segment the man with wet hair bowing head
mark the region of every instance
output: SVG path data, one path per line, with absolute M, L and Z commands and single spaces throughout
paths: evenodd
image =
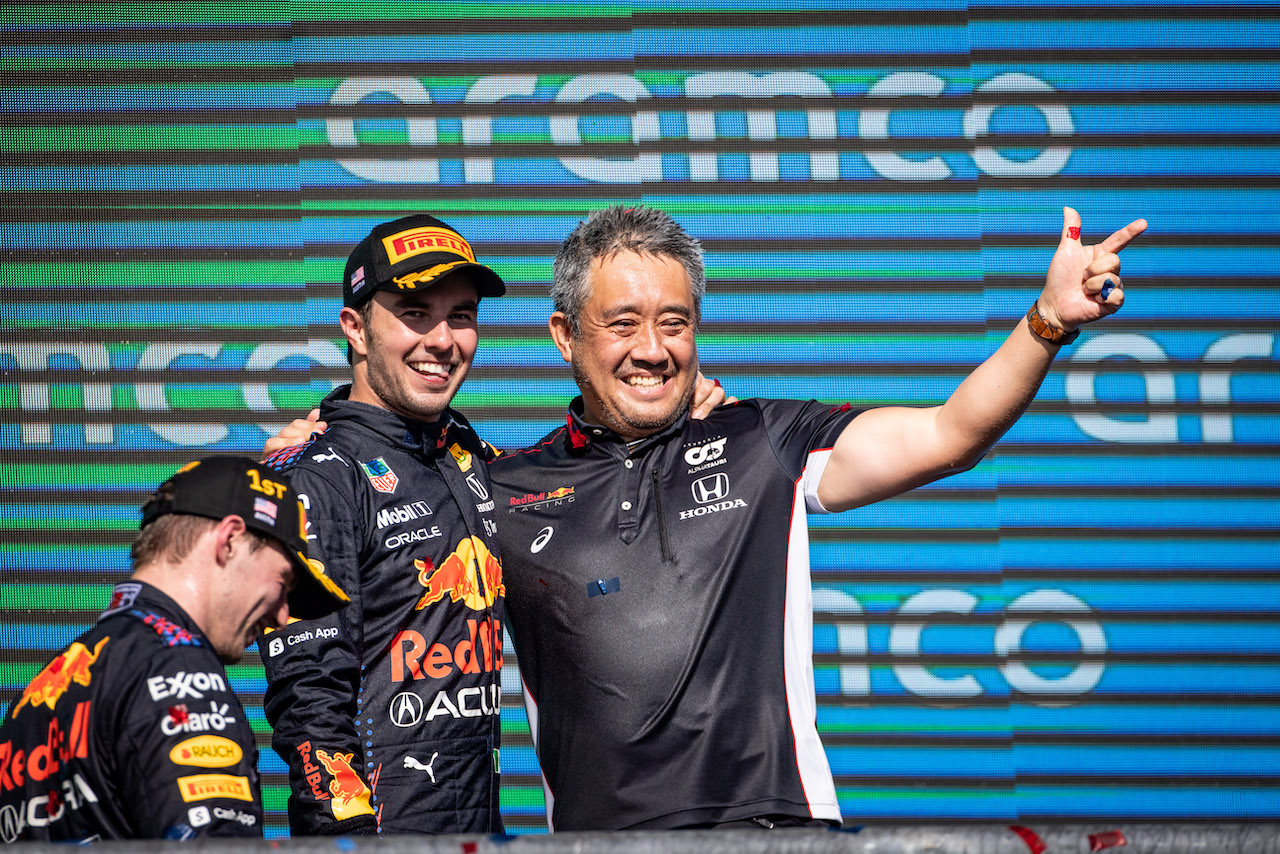
M 213 456 L 189 463 L 165 480 L 143 505 L 139 534 L 130 547 L 134 573 L 116 586 L 97 622 L 64 648 L 30 682 L 0 721 L 0 842 L 93 842 L 99 840 L 263 836 L 263 818 L 255 734 L 223 666 L 237 662 L 262 629 L 283 626 L 293 615 L 312 619 L 345 607 L 349 598 L 309 562 L 304 534 L 305 513 L 290 483 L 263 465 L 239 456 Z
M 490 465 L 503 548 L 508 621 L 518 653 L 530 722 L 543 772 L 551 824 L 557 830 L 838 825 L 842 813 L 816 727 L 806 512 L 838 512 L 878 501 L 975 465 L 1029 406 L 1059 349 L 1073 340 L 1079 327 L 1117 311 L 1124 301 L 1118 252 L 1147 227 L 1138 219 L 1094 247 L 1081 245 L 1079 215 L 1070 208 L 1040 296 L 1001 346 L 938 407 L 858 409 L 806 401 L 752 399 L 721 407 L 703 421 L 685 415 L 699 364 L 695 339 L 705 281 L 700 245 L 666 214 L 647 207 L 616 207 L 594 213 L 567 238 L 556 257 L 550 332 L 581 390 L 563 425 L 530 449 L 500 457 Z

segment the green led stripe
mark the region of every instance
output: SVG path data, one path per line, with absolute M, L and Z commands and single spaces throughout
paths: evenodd
M 25 686 L 44 667 L 44 663 L 26 663 L 22 664 L 0 663 L 0 684 L 17 686 L 20 690 L 21 686 Z
M 957 341 L 984 341 L 984 332 L 946 334 L 942 336 L 921 334 L 874 334 L 814 332 L 810 333 L 779 333 L 763 331 L 759 334 L 730 334 L 709 331 L 698 333 L 697 342 L 702 347 L 741 345 L 745 344 L 778 346 L 789 345 L 830 345 L 853 344 L 881 347 L 919 346 L 925 342 L 934 341 L 939 348 L 952 349 Z M 539 326 L 531 330 L 529 335 L 523 337 L 484 335 L 482 322 L 481 347 L 491 352 L 506 349 L 526 348 L 532 345 L 539 348 L 552 346 L 549 338 L 544 338 L 545 329 Z M 902 365 L 904 373 L 919 369 L 911 365 Z M 1007 336 L 1007 331 L 999 331 L 1001 341 Z M 498 366 L 489 365 L 493 370 Z
M 1012 729 L 1008 726 L 995 725 L 981 726 L 970 726 L 949 729 L 934 723 L 929 723 L 911 727 L 869 726 L 864 727 L 825 725 L 819 722 L 818 729 L 821 734 L 837 736 L 842 735 L 874 735 L 914 733 L 922 733 L 930 735 L 946 735 L 950 734 L 967 735 L 982 733 L 998 736 L 1009 736 Z
M 58 526 L 57 534 L 62 537 L 67 534 L 84 531 L 121 531 L 136 532 L 138 528 L 138 519 L 116 519 L 106 518 L 76 519 L 59 516 L 57 520 Z M 43 524 L 32 524 L 32 520 L 37 523 L 43 520 L 0 519 L 0 533 L 29 530 L 48 530 L 48 526 Z M 55 532 L 49 530 L 51 537 Z
M 972 193 L 957 193 L 950 202 L 945 198 L 930 197 L 922 202 L 877 200 L 873 195 L 862 201 L 858 195 L 839 197 L 741 195 L 727 198 L 721 197 L 662 196 L 646 194 L 593 195 L 585 202 L 583 197 L 555 197 L 527 198 L 515 196 L 478 199 L 430 199 L 430 206 L 433 211 L 467 214 L 497 213 L 507 215 L 517 208 L 525 218 L 537 214 L 580 216 L 586 210 L 617 204 L 635 203 L 640 197 L 648 204 L 676 215 L 743 214 L 791 214 L 799 216 L 852 214 L 873 215 L 906 214 L 914 215 L 943 214 L 977 215 L 979 210 L 972 200 Z M 318 211 L 321 216 L 335 212 L 368 213 L 369 203 L 364 199 L 327 199 L 319 195 L 301 200 L 299 208 L 305 219 L 310 211 Z M 378 211 L 397 210 L 420 211 L 424 201 L 415 197 L 379 203 Z M 320 193 L 317 188 L 307 188 L 308 192 Z
M 189 62 L 127 60 L 114 57 L 75 57 L 68 56 L 53 58 L 21 58 L 0 63 L 0 70 L 30 74 L 42 70 L 57 74 L 73 70 L 84 73 L 90 78 L 95 71 L 107 73 L 125 70 L 139 74 L 160 72 L 192 76 L 212 70 L 221 71 L 227 67 L 227 63 L 221 61 Z M 291 63 L 287 58 L 277 60 L 255 61 L 243 61 L 233 66 L 238 70 L 258 69 L 268 78 L 273 76 L 277 79 L 287 73 Z M 86 48 L 70 42 L 64 47 L 69 53 Z M 281 45 L 282 40 L 264 42 L 268 44 Z M 264 43 L 262 39 L 254 41 L 259 44 Z
M 909 214 L 913 216 L 931 214 L 964 214 L 977 216 L 981 211 L 970 193 L 956 195 L 951 205 L 943 199 L 930 197 L 926 200 L 878 201 L 871 198 L 865 201 L 855 199 L 805 196 L 800 197 L 740 196 L 730 198 L 675 196 L 670 197 L 646 195 L 645 202 L 673 215 L 742 214 L 757 215 L 763 212 L 811 217 L 850 214 L 868 215 Z
M 299 278 L 302 268 L 301 260 L 287 260 L 255 262 L 230 260 L 214 262 L 195 261 L 187 262 L 150 261 L 89 263 L 73 262 L 16 262 L 6 264 L 13 281 L 90 282 L 96 291 L 106 287 L 155 288 L 159 289 L 194 288 L 206 286 L 225 287 L 243 282 L 251 282 L 257 285 L 275 285 L 297 289 L 299 298 L 305 296 L 306 291 Z M 245 289 L 246 297 L 254 296 L 254 290 Z M 161 292 L 156 295 L 168 299 L 169 293 Z
M 261 788 L 262 797 L 264 809 L 269 812 L 286 810 L 290 791 L 288 785 L 268 785 L 264 784 Z
M 545 262 L 525 261 L 499 261 L 487 256 L 483 250 L 478 250 L 480 260 L 492 266 L 506 281 L 530 282 L 550 284 L 552 276 L 552 256 L 555 250 L 554 246 L 549 245 Z
M 87 462 L 72 464 L 53 464 L 21 463 L 7 464 L 0 469 L 4 479 L 3 484 L 5 489 L 45 487 L 54 484 L 63 489 L 90 488 L 96 486 L 108 486 L 121 489 L 152 489 L 176 469 L 176 465 L 132 463 L 96 463 Z
M 461 2 L 425 4 L 415 0 L 350 0 L 338 6 L 333 4 L 298 2 L 292 3 L 293 15 L 297 20 L 382 20 L 397 19 L 426 20 L 455 20 L 518 19 L 552 17 L 578 17 L 588 21 L 593 17 L 628 17 L 634 12 L 634 6 L 603 0 L 580 0 L 574 3 L 535 3 L 525 4 L 517 2 Z
M 222 316 L 211 318 L 192 315 L 187 327 L 209 330 L 252 330 L 262 333 L 262 319 L 256 312 L 258 304 L 251 293 L 246 293 L 243 300 L 232 302 L 245 310 L 235 317 Z M 114 317 L 104 316 L 78 323 L 75 328 L 86 330 L 113 330 L 133 324 L 121 321 L 126 317 L 138 325 L 155 326 L 173 328 L 175 323 L 162 324 L 152 318 L 144 303 L 138 306 L 129 306 Z M 4 319 L 9 329 L 20 329 L 24 331 L 48 329 L 65 330 L 68 326 L 67 320 L 52 317 L 44 318 L 23 318 L 17 323 L 11 314 Z M 104 312 L 108 307 L 99 302 Z M 276 327 L 278 328 L 303 328 L 299 327 Z
M 541 808 L 544 804 L 544 793 L 541 787 L 533 786 L 509 786 L 504 784 L 500 791 L 500 807 L 505 808 L 534 807 Z
M 124 150 L 139 151 L 199 149 L 295 149 L 299 141 L 299 132 L 294 126 L 258 125 L 103 125 L 88 126 L 53 126 L 10 128 L 4 136 L 0 151 L 35 154 L 68 151 Z
M 289 24 L 290 12 L 301 4 L 231 4 L 207 2 L 194 2 L 171 5 L 133 2 L 121 3 L 102 2 L 98 3 L 27 3 L 22 5 L 22 24 L 28 27 L 40 26 L 53 28 L 152 25 L 180 25 Z
M 245 681 L 254 680 L 261 681 L 265 679 L 263 666 L 259 663 L 252 664 L 244 663 L 240 663 L 225 666 L 226 671 L 229 679 L 236 681 Z
M 538 151 L 506 153 L 502 156 L 503 161 L 524 157 L 541 159 L 569 156 L 566 152 L 549 150 L 550 142 L 547 133 L 517 133 L 494 131 L 492 145 L 512 145 L 539 146 Z M 403 119 L 391 117 L 377 120 L 384 124 L 393 123 L 385 127 L 362 127 L 359 138 L 361 146 L 380 145 L 390 145 L 394 146 L 417 145 L 409 142 L 406 127 Z M 296 134 L 297 144 L 330 148 L 330 143 L 326 129 L 321 127 L 300 128 Z M 598 132 L 583 136 L 583 143 L 608 143 L 625 144 L 631 142 L 630 135 L 622 133 L 612 134 Z M 440 127 L 435 145 L 464 145 L 461 130 L 451 130 L 446 127 Z M 433 154 L 431 146 L 418 145 L 425 156 Z M 339 150 L 334 156 L 341 158 L 345 154 Z M 356 157 L 368 157 L 371 155 L 355 153 Z M 456 155 L 440 158 L 457 160 Z M 475 156 L 483 155 L 483 151 L 477 151 Z
M 524 740 L 530 739 L 530 732 L 528 724 L 523 718 L 513 719 L 510 716 L 511 712 L 505 710 L 500 716 L 501 731 L 504 738 L 509 739 L 515 737 Z M 510 666 L 505 663 L 504 666 Z
M 631 16 L 634 6 L 598 0 L 580 0 L 574 3 L 461 2 L 429 5 L 416 0 L 353 0 L 340 5 L 315 2 L 294 2 L 283 7 L 277 4 L 185 3 L 168 7 L 161 4 L 139 3 L 63 4 L 23 4 L 23 25 L 63 28 L 81 26 L 288 24 L 294 21 L 445 20 L 524 19 L 584 16 L 610 18 Z
M 471 74 L 450 76 L 414 76 L 427 88 L 468 88 L 484 76 Z M 313 90 L 327 99 L 334 89 L 343 82 L 345 78 L 335 77 L 295 77 L 295 90 L 302 92 Z M 537 79 L 540 84 L 559 88 L 572 79 L 573 75 L 539 74 Z M 500 105 L 486 103 L 485 110 L 498 109 Z M 619 101 L 620 108 L 624 105 Z
M 636 201 L 632 196 L 603 196 L 592 196 L 589 203 L 584 205 L 582 197 L 508 198 L 465 199 L 430 199 L 429 204 L 431 211 L 468 214 L 489 213 L 508 215 L 517 208 L 525 219 L 539 213 L 579 216 L 585 209 Z M 312 210 L 320 211 L 322 215 L 332 212 L 368 213 L 368 201 L 363 199 L 353 200 L 329 200 L 322 198 L 307 198 L 302 200 L 299 207 L 303 219 L 310 218 Z M 401 210 L 416 212 L 423 210 L 425 200 L 409 198 L 401 200 L 388 200 L 379 206 L 379 212 Z M 484 245 L 477 244 L 477 251 L 484 257 Z M 307 188 L 307 192 L 313 192 L 315 188 Z
M 985 337 L 985 332 L 947 334 L 943 336 L 921 334 L 917 335 L 869 335 L 854 333 L 833 334 L 816 332 L 812 334 L 774 334 L 766 332 L 759 334 L 742 334 L 700 333 L 697 338 L 699 346 L 729 346 L 750 344 L 778 346 L 787 344 L 802 345 L 833 345 L 846 344 L 873 345 L 889 347 L 909 345 L 914 347 L 933 340 L 938 347 L 953 348 L 957 340 L 982 341 Z M 905 374 L 920 369 L 905 364 L 902 369 Z M 1001 332 L 1001 339 L 1007 336 L 1007 332 Z M 491 339 L 484 339 L 487 346 Z
M 67 611 L 72 610 L 95 611 L 103 608 L 110 598 L 113 585 L 76 583 L 64 585 L 35 585 L 25 584 L 5 585 L 0 596 L 10 608 L 10 603 L 20 603 L 23 610 L 42 610 Z
M 247 407 L 242 383 L 185 383 L 166 385 L 165 393 L 170 409 L 196 415 L 202 412 L 214 412 L 217 420 L 224 419 L 228 410 L 242 414 L 247 421 L 254 422 L 264 417 L 264 413 L 251 412 Z M 314 403 L 317 391 L 312 388 L 308 379 L 303 378 L 290 383 L 274 382 L 270 384 L 271 398 L 278 408 L 289 409 L 295 407 L 307 408 Z M 40 411 L 64 412 L 84 409 L 82 377 L 64 384 L 49 384 L 49 409 Z M 112 385 L 112 410 L 133 412 L 148 411 L 140 409 L 136 397 L 136 387 L 132 384 Z M 26 420 L 39 422 L 39 412 L 26 412 Z M 272 379 L 281 379 L 281 374 L 273 374 Z M 279 418 L 267 412 L 266 418 Z M 11 408 L 19 408 L 10 403 Z
M 137 341 L 122 342 L 106 341 L 101 344 L 116 359 L 125 364 L 130 364 L 127 359 L 140 357 L 152 343 Z M 261 346 L 260 342 L 231 341 L 222 343 L 220 354 L 225 357 L 231 354 L 239 354 L 246 357 Z M 296 370 L 277 369 L 269 378 L 287 383 L 304 383 L 308 381 L 306 375 Z M 79 383 L 83 378 L 67 379 L 67 382 Z M 332 339 L 336 345 L 343 342 L 339 339 Z M 230 380 L 223 380 L 223 384 L 229 384 Z M 93 380 L 97 377 L 87 379 Z
M 566 403 L 565 393 L 535 394 L 513 394 L 509 392 L 495 393 L 477 393 L 462 391 L 457 394 L 452 405 L 462 410 L 484 406 L 499 407 L 515 405 L 530 407 L 562 408 Z
M 955 250 L 956 265 L 930 264 L 926 269 L 919 266 L 890 267 L 882 266 L 823 266 L 821 270 L 823 277 L 828 279 L 872 277 L 876 278 L 917 279 L 926 278 L 952 280 L 968 274 L 973 277 L 973 287 L 975 291 L 981 289 L 982 285 L 978 263 L 979 249 L 976 245 L 973 249 Z M 709 280 L 778 278 L 797 279 L 812 279 L 815 272 L 812 264 L 783 265 L 772 266 L 756 263 L 737 265 L 718 261 L 713 275 L 708 276 Z M 898 254 L 908 261 L 911 255 L 910 250 L 898 250 Z M 852 249 L 848 254 L 856 256 L 864 253 Z M 972 261 L 966 265 L 959 262 Z M 935 250 L 923 250 L 931 253 Z

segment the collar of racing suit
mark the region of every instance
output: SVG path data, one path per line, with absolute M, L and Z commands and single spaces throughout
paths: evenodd
M 349 397 L 351 385 L 342 385 L 325 397 L 320 406 L 320 419 L 332 424 L 341 421 L 353 421 L 363 428 L 381 436 L 390 443 L 428 457 L 445 450 L 451 429 L 460 427 L 470 429 L 469 423 L 461 414 L 450 408 L 435 422 L 424 422 L 404 417 L 390 410 L 369 404 L 351 401 Z

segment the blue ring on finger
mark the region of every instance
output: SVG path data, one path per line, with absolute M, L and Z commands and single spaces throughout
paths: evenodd
M 1112 280 L 1108 278 L 1104 282 L 1104 284 L 1100 292 L 1100 295 L 1103 301 L 1107 300 L 1116 287 Z

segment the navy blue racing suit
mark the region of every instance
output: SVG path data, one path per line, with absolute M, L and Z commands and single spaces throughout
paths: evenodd
M 94 626 L 71 643 L 30 682 L 0 725 L 0 840 L 86 841 L 115 839 L 261 836 L 263 819 L 254 735 L 217 655 L 188 615 L 169 597 L 144 582 L 130 581 L 117 585 L 110 605 Z
M 325 398 L 319 416 L 330 425 L 323 435 L 269 457 L 267 463 L 288 472 L 307 509 L 309 553 L 351 598 L 351 604 L 328 618 L 293 622 L 258 639 L 268 681 L 264 707 L 274 729 L 273 746 L 290 767 L 289 819 L 293 834 L 501 832 L 498 761 L 504 591 L 486 462 L 497 453 L 479 439 L 461 414 L 448 410 L 438 424 L 413 421 L 381 408 L 349 400 L 346 386 Z

